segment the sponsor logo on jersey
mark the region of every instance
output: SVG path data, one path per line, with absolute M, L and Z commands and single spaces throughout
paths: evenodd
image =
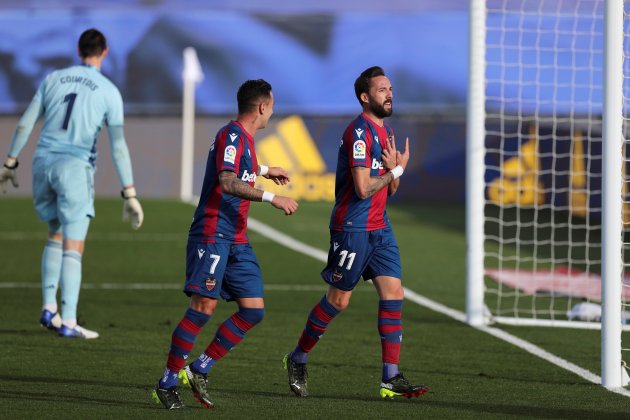
M 241 180 L 247 182 L 255 182 L 256 180 L 256 173 L 251 173 L 251 174 L 246 170 L 245 169 L 241 177 Z
M 204 249 L 198 249 L 198 253 L 199 259 L 202 259 L 204 255 L 205 251 Z
M 229 135 L 231 142 L 234 142 L 238 137 L 239 136 L 235 133 L 229 133 Z
M 237 152 L 235 147 L 230 145 L 225 148 L 224 157 L 224 161 L 233 164 L 235 163 L 235 159 L 236 155 Z
M 371 169 L 381 169 L 382 171 L 383 167 L 384 169 L 382 161 L 377 161 L 374 157 L 372 160 L 372 164 Z
M 343 274 L 338 270 L 336 268 L 332 275 L 332 279 L 334 282 L 338 282 L 343 278 Z
M 363 140 L 358 140 L 354 142 L 353 147 L 353 158 L 356 159 L 365 159 L 366 157 L 366 144 Z
M 356 134 L 358 139 L 361 139 L 362 133 L 363 135 L 364 130 L 360 129 L 362 128 L 359 128 L 355 129 L 355 131 Z
M 216 279 L 212 278 L 207 278 L 205 281 L 206 290 L 211 291 L 215 288 L 217 281 Z
M 339 245 L 339 243 L 335 242 L 333 242 L 333 250 L 336 251 L 338 249 Z

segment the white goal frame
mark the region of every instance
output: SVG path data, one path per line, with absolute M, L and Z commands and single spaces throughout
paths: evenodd
M 602 366 L 602 385 L 608 388 L 617 388 L 626 384 L 627 377 L 621 359 L 621 323 L 623 263 L 623 234 L 622 167 L 624 160 L 622 152 L 623 138 L 623 74 L 624 0 L 606 0 L 604 18 L 604 69 L 602 204 L 602 271 L 602 319 L 601 324 Z M 502 322 L 520 325 L 525 325 L 573 327 L 582 325 L 588 328 L 599 328 L 599 323 L 586 323 L 559 320 L 489 317 L 484 302 L 484 235 L 486 103 L 485 91 L 486 51 L 486 0 L 471 0 L 469 19 L 469 79 L 467 113 L 467 169 L 466 192 L 467 224 L 467 291 L 466 306 L 467 322 L 473 326 L 481 326 L 491 322 Z

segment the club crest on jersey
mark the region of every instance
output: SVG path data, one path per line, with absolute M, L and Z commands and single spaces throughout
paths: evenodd
M 365 159 L 366 155 L 366 146 L 365 142 L 361 140 L 358 140 L 354 142 L 353 147 L 353 158 L 356 159 Z
M 205 285 L 207 289 L 207 290 L 211 291 L 215 288 L 217 281 L 216 279 L 212 278 L 207 278 L 205 281 Z
M 383 165 L 382 161 L 377 161 L 374 157 L 372 161 L 371 169 L 378 169 L 382 170 L 384 168 Z
M 256 180 L 256 173 L 251 173 L 251 174 L 246 170 L 245 169 L 241 177 L 241 180 L 247 182 L 255 182 Z
M 336 268 L 332 275 L 332 279 L 334 282 L 338 282 L 343 278 L 343 274 L 338 270 Z
M 360 139 L 364 131 L 364 130 L 360 128 L 356 128 L 358 129 L 355 129 L 355 133 L 356 133 L 358 139 Z
M 225 148 L 224 157 L 224 161 L 233 164 L 235 163 L 236 151 L 236 147 L 230 145 Z
M 234 142 L 238 137 L 239 136 L 235 133 L 230 133 L 229 135 L 231 142 Z

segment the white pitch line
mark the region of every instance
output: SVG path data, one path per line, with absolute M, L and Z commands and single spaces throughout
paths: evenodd
M 81 289 L 90 290 L 148 290 L 152 291 L 165 290 L 183 290 L 183 281 L 181 284 L 171 283 L 82 283 Z M 323 284 L 319 285 L 305 284 L 264 284 L 264 291 L 278 291 L 282 292 L 286 291 L 309 292 L 325 292 L 328 288 Z M 28 283 L 18 282 L 0 282 L 0 289 L 40 289 L 42 284 L 33 282 Z M 358 292 L 373 292 L 368 287 L 355 290 Z
M 591 372 L 553 354 L 529 342 L 497 328 L 486 326 L 474 327 L 475 328 L 507 342 L 557 366 L 573 373 L 597 385 L 601 385 L 601 377 Z M 297 240 L 250 217 L 248 221 L 248 227 L 269 239 L 296 251 L 312 257 L 323 262 L 327 262 L 327 253 Z M 447 316 L 457 321 L 466 323 L 466 315 L 462 312 L 448 307 L 416 293 L 412 290 L 404 287 L 405 298 L 424 307 Z M 609 391 L 630 397 L 630 391 L 621 388 L 608 388 Z

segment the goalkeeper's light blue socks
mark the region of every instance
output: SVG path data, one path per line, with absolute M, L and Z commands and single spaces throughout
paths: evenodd
M 78 251 L 70 250 L 64 250 L 63 255 L 61 269 L 61 307 L 62 319 L 65 324 L 70 327 L 76 326 L 77 308 L 81 283 L 82 256 Z
M 41 264 L 42 282 L 42 295 L 43 309 L 47 309 L 53 314 L 57 312 L 57 301 L 56 296 L 59 284 L 61 272 L 63 252 L 61 242 L 49 239 L 44 248 Z

